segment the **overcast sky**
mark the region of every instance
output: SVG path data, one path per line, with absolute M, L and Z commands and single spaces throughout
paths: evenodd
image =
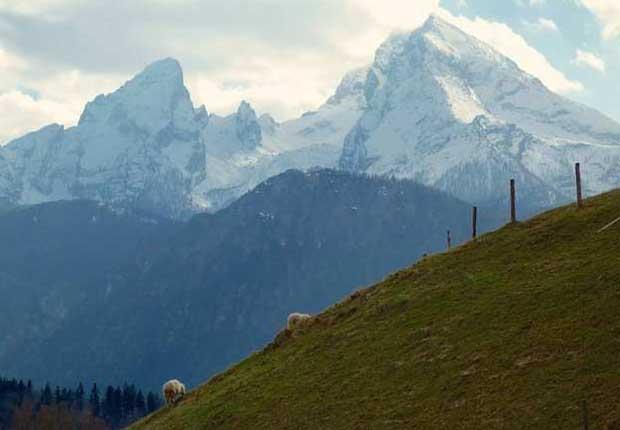
M 317 107 L 331 94 L 341 77 L 349 70 L 369 63 L 378 45 L 393 31 L 413 30 L 434 12 L 489 43 L 513 59 L 525 70 L 537 76 L 553 90 L 597 108 L 620 121 L 620 0 L 145 0 L 0 0 L 0 144 L 49 123 L 75 125 L 85 103 L 98 94 L 112 91 L 152 61 L 169 56 L 179 59 L 184 69 L 186 83 L 196 105 L 205 104 L 210 112 L 225 114 L 232 112 L 242 99 L 248 100 L 259 113 L 270 112 L 279 120 L 285 120 Z

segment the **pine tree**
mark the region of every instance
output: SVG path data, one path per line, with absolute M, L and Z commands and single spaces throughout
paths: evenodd
M 114 409 L 115 411 L 114 402 L 114 389 L 112 386 L 108 386 L 105 395 L 102 406 L 103 411 L 103 415 L 106 420 L 112 422 L 114 417 Z
M 136 414 L 138 417 L 142 417 L 146 415 L 146 404 L 144 396 L 141 390 L 138 390 L 136 397 L 136 403 L 135 401 L 136 409 Z
M 101 413 L 100 406 L 101 406 L 100 401 L 100 397 L 98 388 L 96 384 L 97 383 L 93 383 L 93 386 L 90 393 L 89 399 L 89 403 L 91 411 L 91 414 L 95 417 L 99 417 Z
M 56 386 L 55 390 L 54 399 L 55 404 L 58 405 L 62 402 L 62 398 L 61 391 L 59 386 Z
M 120 387 L 116 387 L 114 391 L 114 402 L 113 417 L 116 424 L 120 423 L 124 417 L 122 407 L 122 391 Z
M 123 388 L 122 399 L 122 410 L 124 418 L 129 419 L 133 417 L 135 413 L 136 403 L 136 389 L 134 385 L 129 385 L 125 384 Z
M 149 414 L 155 411 L 159 408 L 159 399 L 154 393 L 150 392 L 147 395 L 147 411 Z
M 22 380 L 20 380 L 18 384 L 17 390 L 18 396 L 18 405 L 21 405 L 23 401 L 26 394 L 26 386 Z
M 71 406 L 74 400 L 74 394 L 73 390 L 69 389 L 63 387 L 61 390 L 61 402 L 64 402 Z
M 52 390 L 51 389 L 49 383 L 47 383 L 41 393 L 40 403 L 43 405 L 51 405 L 53 398 Z
M 82 383 L 80 382 L 75 392 L 75 406 L 78 411 L 82 411 L 84 407 L 84 397 L 85 393 L 84 388 Z

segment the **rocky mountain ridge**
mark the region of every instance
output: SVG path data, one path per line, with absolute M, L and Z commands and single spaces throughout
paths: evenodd
M 52 200 L 86 198 L 145 210 L 179 219 L 200 211 L 218 211 L 267 178 L 289 169 L 332 168 L 412 179 L 480 205 L 499 203 L 505 196 L 505 182 L 512 176 L 518 181 L 524 206 L 538 208 L 556 205 L 569 199 L 572 193 L 572 163 L 583 162 L 586 195 L 612 189 L 620 178 L 620 125 L 594 110 L 552 93 L 536 78 L 522 71 L 511 59 L 434 15 L 422 27 L 412 32 L 393 35 L 379 47 L 372 65 L 348 73 L 324 105 L 293 120 L 279 123 L 266 113 L 259 117 L 250 105 L 243 101 L 236 112 L 224 117 L 208 113 L 204 105 L 195 109 L 183 81 L 183 73 L 177 60 L 165 59 L 152 64 L 112 94 L 99 96 L 87 104 L 77 126 L 68 129 L 53 124 L 0 147 L 0 204 L 9 205 L 38 203 Z

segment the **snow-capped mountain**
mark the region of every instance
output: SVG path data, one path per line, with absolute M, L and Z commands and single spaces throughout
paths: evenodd
M 586 193 L 595 193 L 614 187 L 620 179 L 620 125 L 598 112 L 552 93 L 537 79 L 520 70 L 516 64 L 487 45 L 433 15 L 419 30 L 393 35 L 379 47 L 372 65 L 347 74 L 333 95 L 318 110 L 280 124 L 266 113 L 259 117 L 248 103 L 242 102 L 236 112 L 226 117 L 209 114 L 204 106 L 195 109 L 184 85 L 181 67 L 175 60 L 165 59 L 152 64 L 114 93 L 99 96 L 87 105 L 77 126 L 67 129 L 53 124 L 0 147 L 0 203 L 23 204 L 62 199 L 87 198 L 122 205 L 128 205 L 179 218 L 198 210 L 216 210 L 222 208 L 265 179 L 292 168 L 328 167 L 415 179 L 477 204 L 493 204 L 505 195 L 505 183 L 511 176 L 518 180 L 521 196 L 534 208 L 556 204 L 572 196 L 572 165 L 576 160 L 584 163 Z
M 296 120 L 279 124 L 267 114 L 259 118 L 248 103 L 242 101 L 236 113 L 223 117 L 208 114 L 205 107 L 194 108 L 183 82 L 183 73 L 176 59 L 164 59 L 151 65 L 112 94 L 99 96 L 87 104 L 77 126 L 67 129 L 60 125 L 54 124 L 15 140 L 0 149 L 0 204 L 32 204 L 53 200 L 83 198 L 107 202 L 114 205 L 135 207 L 174 217 L 182 217 L 198 210 L 216 210 L 226 205 L 265 179 L 291 168 L 305 169 L 316 166 L 333 167 L 337 165 L 345 135 L 353 126 L 361 113 L 361 86 L 363 73 L 357 71 L 347 76 L 333 98 L 318 110 Z
M 306 170 L 313 167 L 336 168 L 341 155 L 344 138 L 359 118 L 365 105 L 363 86 L 367 70 L 362 68 L 346 75 L 332 97 L 316 111 L 307 113 L 294 120 L 278 123 L 267 113 L 258 118 L 249 104 L 243 102 L 236 113 L 224 118 L 214 115 L 209 116 L 209 122 L 203 134 L 206 148 L 206 178 L 193 192 L 194 201 L 199 207 L 216 210 L 228 204 L 266 179 L 290 169 Z
M 112 94 L 99 96 L 87 104 L 76 127 L 65 129 L 59 125 L 51 125 L 11 142 L 2 149 L 2 154 L 10 165 L 11 197 L 14 203 L 28 204 L 60 199 L 87 198 L 118 204 L 128 204 L 169 215 L 179 215 L 191 206 L 191 192 L 196 185 L 204 180 L 204 146 L 201 131 L 207 121 L 202 111 L 195 111 L 184 85 L 181 68 L 175 60 L 167 59 L 153 64 Z
M 586 164 L 588 192 L 599 192 L 617 185 L 620 178 L 620 125 L 596 111 L 552 93 L 537 79 L 520 70 L 516 64 L 490 47 L 434 15 L 417 32 L 394 35 L 381 45 L 364 83 L 367 108 L 346 139 L 339 167 L 344 169 L 411 178 L 480 204 L 493 203 L 505 195 L 505 183 L 511 176 L 516 179 L 529 204 L 540 207 L 557 203 L 573 194 L 572 164 L 578 160 Z

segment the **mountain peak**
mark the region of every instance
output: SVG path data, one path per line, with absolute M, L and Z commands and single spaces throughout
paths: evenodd
M 237 111 L 235 118 L 237 136 L 240 142 L 242 142 L 245 149 L 253 149 L 260 145 L 262 138 L 261 129 L 257 119 L 256 113 L 249 103 L 244 100 L 241 103 Z
M 436 31 L 445 31 L 443 30 L 451 31 L 455 31 L 460 33 L 464 33 L 459 28 L 452 24 L 435 13 L 431 13 L 425 22 L 420 28 L 421 32 Z
M 327 104 L 339 104 L 344 100 L 350 98 L 354 98 L 356 99 L 363 98 L 364 94 L 365 83 L 368 75 L 369 67 L 366 66 L 352 70 L 345 75 L 338 86 L 334 95 L 328 99 Z
M 239 116 L 241 120 L 246 121 L 256 121 L 257 117 L 255 111 L 247 101 L 243 100 L 240 104 L 237 111 L 237 115 Z
M 427 49 L 441 56 L 459 59 L 466 63 L 489 64 L 517 72 L 518 67 L 514 61 L 502 54 L 492 46 L 482 41 L 473 35 L 466 32 L 438 15 L 434 14 L 427 19 L 424 25 L 411 34 L 412 38 L 425 45 Z M 520 68 L 517 73 L 522 74 Z
M 181 117 L 188 118 L 194 116 L 194 110 L 188 93 L 184 85 L 182 69 L 178 61 L 172 58 L 165 58 L 152 63 L 114 92 L 110 94 L 97 96 L 93 101 L 88 103 L 80 119 L 79 124 L 98 122 L 105 125 L 109 117 L 129 119 L 141 129 L 154 131 L 163 128 L 173 119 L 181 120 Z M 119 112 L 125 112 L 121 116 Z
M 137 92 L 150 91 L 155 92 L 167 89 L 176 89 L 184 87 L 184 83 L 183 72 L 180 63 L 175 59 L 169 57 L 154 62 L 148 65 L 139 73 L 126 83 L 121 89 L 126 91 Z
M 257 121 L 261 129 L 261 131 L 271 135 L 275 132 L 276 129 L 279 125 L 277 121 L 268 113 L 264 113 L 259 117 Z
M 385 72 L 398 68 L 404 73 L 401 77 L 409 74 L 423 64 L 435 73 L 439 72 L 444 75 L 462 74 L 465 69 L 470 69 L 474 66 L 484 70 L 490 68 L 508 73 L 514 77 L 525 78 L 525 73 L 519 69 L 516 63 L 486 43 L 469 34 L 439 15 L 433 13 L 422 26 L 413 31 L 392 34 L 377 50 L 374 65 Z
M 146 66 L 144 70 L 134 77 L 134 79 L 145 79 L 163 81 L 173 80 L 182 83 L 183 81 L 183 72 L 180 64 L 175 58 L 168 57 L 154 62 Z

